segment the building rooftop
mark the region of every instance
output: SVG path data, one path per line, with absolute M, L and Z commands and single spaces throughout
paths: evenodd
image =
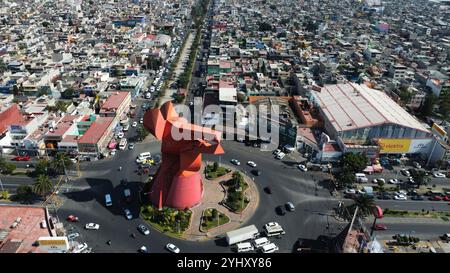
M 97 143 L 109 126 L 110 126 L 114 119 L 113 117 L 98 117 L 96 120 L 79 140 L 79 143 L 84 143 L 93 144 Z
M 320 106 L 328 119 L 338 131 L 352 130 L 372 126 L 389 123 L 398 124 L 402 126 L 408 127 L 428 132 L 427 128 L 394 101 L 384 92 L 372 89 L 362 85 L 349 83 L 345 84 L 329 85 L 322 88 L 320 92 L 316 91 L 311 91 L 316 101 Z

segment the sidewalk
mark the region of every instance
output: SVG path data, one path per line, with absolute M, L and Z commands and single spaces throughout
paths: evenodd
M 259 202 L 259 195 L 255 183 L 248 177 L 243 174 L 245 180 L 249 186 L 245 192 L 246 196 L 250 198 L 250 202 L 242 213 L 234 213 L 219 203 L 225 198 L 225 190 L 219 183 L 231 179 L 234 169 L 228 166 L 225 166 L 233 171 L 221 177 L 212 180 L 208 180 L 203 176 L 204 172 L 204 166 L 201 170 L 204 190 L 202 203 L 191 209 L 192 213 L 191 227 L 184 233 L 183 238 L 187 240 L 191 240 L 196 241 L 212 239 L 226 232 L 233 230 L 237 228 L 250 219 L 258 206 Z M 212 229 L 206 233 L 200 231 L 200 222 L 203 211 L 208 208 L 215 208 L 221 212 L 226 214 L 230 219 L 229 223 L 220 226 Z

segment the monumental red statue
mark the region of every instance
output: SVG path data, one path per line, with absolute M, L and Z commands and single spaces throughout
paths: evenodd
M 189 123 L 185 118 L 179 116 L 175 110 L 171 102 L 167 102 L 159 108 L 149 110 L 144 114 L 143 121 L 144 127 L 159 140 L 163 140 L 161 149 L 162 157 L 162 163 L 154 178 L 150 196 L 151 202 L 159 208 L 166 207 L 170 207 L 182 209 L 192 207 L 200 203 L 202 197 L 203 191 L 201 176 L 199 172 L 201 167 L 201 153 L 216 154 L 223 154 L 224 151 L 220 144 L 221 133 L 207 128 Z M 182 139 L 180 135 L 184 136 Z

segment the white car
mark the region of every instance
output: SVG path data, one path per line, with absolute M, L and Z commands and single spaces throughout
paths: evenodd
M 402 174 L 409 177 L 410 176 L 410 172 L 408 170 L 404 169 L 402 169 L 401 172 Z
M 276 155 L 276 159 L 280 160 L 284 158 L 286 155 L 285 153 L 281 152 Z
M 131 220 L 133 217 L 129 209 L 124 209 L 124 211 L 125 215 L 128 220 Z
M 389 182 L 391 184 L 399 184 L 400 183 L 398 179 L 390 179 Z
M 252 167 L 256 167 L 258 165 L 256 163 L 252 161 L 248 161 L 247 164 L 248 165 Z
M 280 149 L 277 149 L 273 151 L 274 156 L 275 155 L 277 155 L 282 151 Z
M 134 127 L 138 126 L 137 125 L 137 122 L 135 121 L 134 121 L 131 126 Z
M 394 199 L 397 200 L 403 200 L 401 201 L 407 200 L 407 199 L 406 195 L 400 194 L 396 194 L 395 196 L 394 194 Z
M 344 194 L 356 194 L 356 190 L 354 189 L 346 189 L 344 192 Z
M 432 175 L 436 178 L 445 178 L 446 176 L 442 173 L 435 173 Z
M 378 179 L 373 179 L 373 183 L 378 184 L 376 183 L 383 182 L 381 183 L 386 183 L 385 180 L 386 179 L 380 178 L 376 178 Z
M 85 225 L 85 229 L 92 230 L 99 230 L 99 226 L 100 228 L 99 224 L 91 223 L 89 223 Z
M 117 135 L 119 139 L 122 139 L 124 137 L 124 133 L 123 132 L 119 132 L 121 133 L 117 133 L 119 134 Z
M 79 253 L 83 251 L 88 247 L 87 243 L 85 243 L 78 245 L 73 251 L 73 253 Z
M 110 151 L 110 155 L 113 156 L 116 154 L 116 149 L 114 149 Z
M 239 166 L 240 165 L 240 161 L 236 159 L 231 159 L 230 162 L 235 165 Z
M 170 243 L 166 245 L 166 249 L 173 253 L 180 253 L 180 249 L 178 247 L 171 243 Z
M 140 124 L 143 124 L 143 119 L 142 117 L 139 121 Z
M 296 166 L 298 167 L 298 169 L 304 172 L 308 171 L 307 170 L 307 167 L 305 165 L 301 164 L 300 164 Z

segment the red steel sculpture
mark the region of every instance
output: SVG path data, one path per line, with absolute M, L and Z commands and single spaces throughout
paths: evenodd
M 162 157 L 162 163 L 153 180 L 150 196 L 151 202 L 159 208 L 168 207 L 183 209 L 192 207 L 200 203 L 203 193 L 203 187 L 200 173 L 202 153 L 213 154 L 223 154 L 224 150 L 220 144 L 221 136 L 220 132 L 207 128 L 189 123 L 186 119 L 179 116 L 175 110 L 171 102 L 167 102 L 159 108 L 149 110 L 144 114 L 143 121 L 144 127 L 159 140 L 163 140 L 161 149 Z M 186 136 L 180 140 L 179 134 Z M 175 135 L 173 132 L 179 132 Z

